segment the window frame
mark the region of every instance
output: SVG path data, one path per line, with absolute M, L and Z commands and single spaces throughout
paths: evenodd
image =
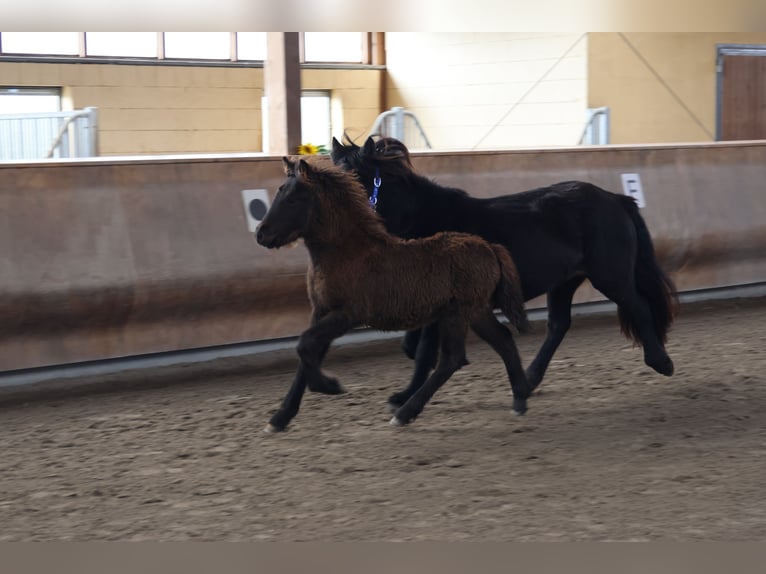
M 140 65 L 158 65 L 260 67 L 264 66 L 265 60 L 240 59 L 237 50 L 237 32 L 230 32 L 229 55 L 228 59 L 198 58 L 168 58 L 165 54 L 165 32 L 157 32 L 157 52 L 155 56 L 96 56 L 87 54 L 87 32 L 77 32 L 79 43 L 79 55 L 5 53 L 2 49 L 2 32 L 0 32 L 0 61 L 51 63 L 61 62 L 68 63 L 92 63 L 96 64 L 125 63 Z M 360 32 L 362 47 L 362 62 L 305 61 L 305 49 L 304 32 L 299 32 L 301 67 L 308 68 L 384 68 L 384 32 Z

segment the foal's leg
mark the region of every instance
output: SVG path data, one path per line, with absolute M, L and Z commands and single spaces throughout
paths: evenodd
M 417 417 L 434 394 L 451 376 L 455 372 L 467 363 L 465 355 L 465 342 L 467 327 L 465 321 L 456 314 L 445 317 L 438 322 L 438 334 L 441 351 L 435 370 L 431 375 L 397 411 L 391 420 L 391 424 L 395 426 L 402 426 L 407 424 Z
M 528 408 L 526 402 L 533 389 L 526 378 L 512 333 L 508 328 L 498 321 L 491 310 L 470 325 L 477 335 L 484 340 L 500 355 L 504 362 L 514 398 L 513 405 L 513 411 L 517 414 L 524 414 Z
M 584 280 L 585 276 L 576 276 L 553 288 L 547 295 L 547 303 L 548 313 L 546 339 L 526 371 L 526 379 L 533 389 L 539 386 L 554 354 L 571 325 L 571 308 L 573 295 Z
M 318 376 L 307 380 L 308 389 L 313 392 L 331 395 L 336 395 L 345 393 L 343 386 L 339 383 L 337 379 L 328 376 L 320 372 Z M 320 363 L 323 361 L 332 342 L 327 340 L 318 350 Z
M 438 323 L 431 323 L 420 330 L 420 339 L 415 357 L 415 369 L 408 387 L 402 391 L 392 394 L 388 400 L 389 407 L 393 412 L 404 404 L 425 382 L 430 372 L 434 367 L 438 355 L 439 329 Z
M 283 431 L 297 414 L 307 384 L 310 386 L 326 379 L 320 369 L 321 363 L 331 342 L 345 333 L 353 326 L 351 321 L 342 313 L 336 311 L 326 314 L 320 318 L 300 336 L 297 347 L 300 363 L 293 382 L 278 411 L 271 417 L 270 422 L 265 430 L 269 432 Z

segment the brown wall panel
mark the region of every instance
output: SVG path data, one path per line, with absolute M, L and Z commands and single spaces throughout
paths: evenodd
M 727 55 L 722 58 L 722 63 L 721 126 L 720 140 L 745 140 L 766 139 L 766 56 Z

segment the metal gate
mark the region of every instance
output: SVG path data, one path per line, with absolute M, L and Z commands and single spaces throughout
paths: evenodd
M 401 107 L 394 107 L 389 110 L 379 115 L 376 119 L 370 131 L 370 135 L 377 135 L 385 137 L 393 137 L 404 143 L 410 149 L 431 149 L 431 145 L 422 127 L 414 114 Z
M 98 125 L 97 108 L 89 107 L 81 110 L 58 112 L 0 115 L 0 160 L 10 161 L 17 160 L 56 158 L 89 157 L 98 156 Z

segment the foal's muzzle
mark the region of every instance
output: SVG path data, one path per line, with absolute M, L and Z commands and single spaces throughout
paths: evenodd
M 274 233 L 267 228 L 265 230 L 262 223 L 256 228 L 255 234 L 257 243 L 269 249 L 279 248 L 285 246 L 293 247 L 297 245 L 298 235 L 295 233 L 290 234 L 288 237 L 280 236 L 279 233 Z
M 262 225 L 259 225 L 256 229 L 255 235 L 257 243 L 265 247 L 270 248 L 274 247 L 274 238 L 270 237 L 268 233 L 264 231 Z

